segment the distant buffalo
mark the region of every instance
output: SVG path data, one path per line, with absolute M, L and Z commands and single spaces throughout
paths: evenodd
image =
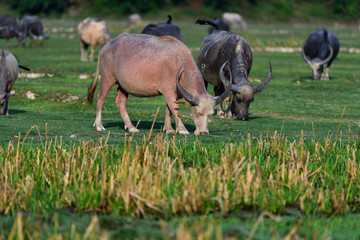
M 128 19 L 126 23 L 126 26 L 129 27 L 140 25 L 142 22 L 141 16 L 138 14 L 137 13 L 129 15 Z
M 19 22 L 19 27 L 21 32 L 25 38 L 28 36 L 33 39 L 38 40 L 43 40 L 48 39 L 50 35 L 50 30 L 45 36 L 43 32 L 43 27 L 42 23 L 38 17 L 36 16 L 23 16 Z
M 329 69 L 333 61 L 337 56 L 340 47 L 338 38 L 332 33 L 326 30 L 318 30 L 311 34 L 306 41 L 302 49 L 302 56 L 305 62 L 309 64 L 312 70 L 312 78 L 315 80 L 329 80 Z M 325 75 L 323 72 L 323 65 L 327 64 Z
M 111 40 L 111 35 L 108 27 L 106 21 L 92 18 L 87 18 L 78 24 L 78 32 L 80 41 L 81 51 L 81 61 L 88 61 L 87 51 L 89 44 L 91 47 L 90 61 L 93 61 L 94 59 L 95 46 L 99 46 L 101 47 Z
M 25 37 L 20 30 L 20 29 L 15 17 L 11 15 L 8 15 L 4 16 L 0 16 L 0 38 L 5 39 L 6 39 L 7 43 L 7 47 L 9 47 L 9 40 L 12 38 L 16 37 L 18 40 L 17 47 L 18 47 L 25 44 Z
M 243 19 L 241 15 L 237 13 L 226 12 L 222 14 L 222 19 L 223 19 L 227 22 L 232 26 L 234 27 L 238 26 L 242 26 L 240 27 L 244 30 L 248 29 L 247 28 L 247 24 L 245 20 Z
M 147 34 L 157 36 L 172 36 L 178 39 L 183 42 L 184 42 L 184 37 L 179 27 L 171 23 L 172 19 L 171 15 L 168 15 L 168 20 L 166 23 L 150 24 L 145 27 L 142 31 L 141 33 L 143 34 Z

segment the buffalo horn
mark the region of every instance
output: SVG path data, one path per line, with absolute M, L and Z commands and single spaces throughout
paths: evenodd
M 198 98 L 194 97 L 189 93 L 180 85 L 179 81 L 183 72 L 183 70 L 180 75 L 180 73 L 181 67 L 182 69 L 183 63 L 178 70 L 177 72 L 176 79 L 177 88 L 180 93 L 185 99 L 187 101 L 191 104 L 193 105 L 197 105 L 201 102 L 200 101 Z
M 318 63 L 320 65 L 322 65 L 328 62 L 332 58 L 333 54 L 333 50 L 331 46 L 329 46 L 330 53 L 328 57 L 324 60 Z
M 271 80 L 272 72 L 272 67 L 270 62 L 269 61 L 270 70 L 267 78 L 263 83 L 259 85 L 254 87 L 254 92 L 256 93 L 262 91 L 267 85 L 270 81 Z
M 229 80 L 225 77 L 224 70 L 225 64 L 226 66 L 229 61 L 229 60 L 225 62 L 222 66 L 219 73 L 220 79 L 224 86 L 226 86 L 226 88 L 228 88 L 229 82 L 231 81 L 232 83 L 232 78 L 231 71 L 228 66 L 228 69 L 230 76 L 230 81 Z M 240 91 L 240 87 L 236 85 L 231 85 L 231 90 L 234 92 L 238 92 Z
M 304 60 L 307 64 L 311 64 L 311 60 L 306 56 L 304 52 L 304 48 L 302 48 L 302 52 L 301 50 L 302 56 Z
M 230 77 L 230 81 L 227 80 L 223 72 L 224 70 L 225 65 L 229 62 L 227 60 L 222 66 L 219 73 L 220 77 L 220 78 L 223 83 L 227 88 L 219 97 L 215 98 L 215 105 L 216 105 L 223 102 L 225 99 L 227 97 L 234 92 L 232 82 L 232 77 L 230 69 L 229 68 Z

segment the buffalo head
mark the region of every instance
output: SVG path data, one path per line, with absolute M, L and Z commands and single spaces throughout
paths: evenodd
M 243 85 L 230 85 L 229 82 L 231 81 L 231 71 L 228 66 L 228 72 L 230 76 L 230 81 L 226 77 L 222 68 L 230 61 L 226 61 L 221 69 L 220 74 L 220 78 L 222 82 L 226 88 L 230 88 L 233 92 L 233 99 L 232 103 L 226 111 L 227 112 L 231 106 L 237 115 L 233 117 L 237 120 L 241 120 L 245 121 L 248 120 L 248 112 L 250 103 L 254 101 L 254 97 L 255 93 L 261 92 L 267 85 L 270 82 L 272 73 L 272 67 L 269 61 L 270 70 L 267 79 L 261 84 L 257 86 L 253 86 L 250 82 L 246 81 Z
M 183 65 L 181 65 L 177 73 L 176 80 L 178 92 L 185 98 L 185 100 L 191 104 L 191 111 L 194 123 L 196 127 L 194 134 L 197 135 L 205 135 L 209 134 L 208 127 L 208 120 L 209 116 L 213 115 L 214 111 L 214 106 L 221 103 L 227 97 L 232 93 L 231 86 L 232 88 L 232 80 L 228 81 L 229 86 L 226 91 L 224 91 L 222 95 L 217 97 L 213 97 L 209 94 L 205 94 L 199 97 L 194 97 L 189 93 L 180 85 L 179 81 L 183 72 L 179 73 Z M 225 64 L 221 68 L 220 72 L 223 71 Z
M 305 62 L 309 64 L 312 71 L 312 78 L 315 80 L 320 80 L 323 72 L 323 65 L 327 63 L 332 59 L 333 55 L 333 51 L 332 47 L 329 46 L 330 53 L 326 59 L 321 59 L 317 57 L 312 59 L 308 58 L 305 53 L 304 50 L 304 48 L 302 48 L 302 56 Z

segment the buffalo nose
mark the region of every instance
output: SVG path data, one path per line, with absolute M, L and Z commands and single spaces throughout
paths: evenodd
M 209 132 L 205 131 L 206 132 L 200 132 L 200 135 L 209 135 Z
M 248 121 L 248 117 L 246 116 L 238 116 L 237 115 L 236 120 Z

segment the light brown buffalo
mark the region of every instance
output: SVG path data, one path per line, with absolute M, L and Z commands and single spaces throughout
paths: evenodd
M 183 134 L 189 133 L 183 124 L 180 118 L 180 110 L 176 100 L 179 98 L 184 97 L 191 105 L 192 116 L 196 127 L 195 134 L 208 134 L 208 117 L 214 113 L 213 107 L 223 101 L 231 92 L 230 88 L 217 98 L 213 97 L 206 92 L 204 81 L 189 49 L 180 41 L 173 37 L 167 36 L 159 37 L 143 34 L 135 34 L 121 33 L 119 36 L 108 43 L 100 50 L 97 67 L 96 75 L 88 91 L 88 100 L 91 104 L 97 83 L 99 72 L 99 66 L 101 63 L 101 79 L 100 88 L 97 94 L 97 100 L 96 117 L 94 126 L 98 131 L 105 130 L 102 124 L 101 117 L 101 113 L 104 102 L 111 88 L 116 84 L 117 90 L 117 94 L 115 103 L 119 110 L 123 119 L 125 129 L 131 132 L 138 132 L 131 122 L 126 109 L 126 103 L 129 94 L 139 97 L 149 97 L 161 95 L 165 97 L 167 104 L 167 108 L 163 130 L 168 133 L 174 133 L 175 131 L 171 125 L 171 116 L 174 115 L 176 124 L 176 132 Z
M 107 43 L 111 38 L 110 32 L 108 28 L 107 24 L 104 20 L 100 20 L 92 18 L 87 18 L 78 24 L 78 32 L 80 40 L 81 52 L 81 61 L 88 61 L 87 52 L 88 47 L 90 44 L 91 48 L 90 61 L 93 61 L 94 59 L 95 46 L 99 46 L 101 47 Z

